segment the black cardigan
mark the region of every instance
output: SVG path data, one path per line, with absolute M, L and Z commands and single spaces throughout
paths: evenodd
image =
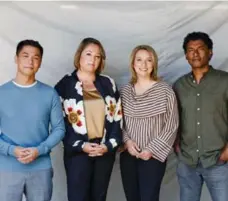
M 66 130 L 66 134 L 63 140 L 64 148 L 67 154 L 73 154 L 82 151 L 82 147 L 85 142 L 88 142 L 88 138 L 85 117 L 83 102 L 82 85 L 78 78 L 75 70 L 71 75 L 66 75 L 57 83 L 55 87 L 61 99 L 63 106 L 63 111 L 65 123 Z M 99 92 L 103 98 L 105 103 L 105 111 L 104 134 L 101 143 L 105 144 L 108 148 L 108 152 L 112 152 L 121 144 L 122 140 L 122 135 L 121 131 L 122 123 L 122 116 L 121 101 L 119 93 L 113 79 L 105 75 L 97 74 L 94 84 L 96 88 Z

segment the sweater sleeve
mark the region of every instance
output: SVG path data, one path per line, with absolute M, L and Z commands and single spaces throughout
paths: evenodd
M 40 144 L 37 148 L 39 152 L 39 155 L 44 155 L 51 151 L 51 149 L 55 146 L 61 141 L 64 136 L 65 132 L 65 128 L 64 124 L 63 117 L 62 109 L 60 99 L 56 91 L 54 90 L 51 107 L 50 121 L 51 127 L 51 132 L 47 139 Z
M 131 139 L 127 132 L 125 124 L 125 122 L 123 119 L 123 127 L 122 131 L 123 139 L 123 143 L 125 143 L 129 140 Z
M 14 150 L 16 146 L 14 145 L 9 144 L 11 143 L 6 142 L 1 138 L 2 134 L 1 129 L 1 111 L 0 114 L 0 154 L 6 155 L 15 156 L 14 151 Z
M 125 119 L 124 112 L 123 113 L 123 122 L 122 135 L 123 143 L 125 143 L 129 140 L 131 140 L 131 138 L 128 133 Z M 124 105 L 124 96 L 128 96 L 128 94 L 124 94 L 127 92 L 122 88 L 120 91 L 120 96 L 122 100 L 122 104 Z
M 65 95 L 67 88 L 71 87 L 70 86 L 70 82 L 68 82 L 68 80 L 67 76 L 64 76 L 55 86 L 55 88 L 62 101 L 62 112 L 64 116 L 65 127 L 66 131 L 63 141 L 64 148 L 66 152 L 67 153 L 71 155 L 75 153 L 81 152 L 85 141 L 83 137 L 83 135 L 79 135 L 79 134 L 75 132 L 72 126 L 69 122 L 66 114 L 64 108 L 64 101 L 66 101 L 66 95 Z
M 16 146 L 10 144 L 6 142 L 0 138 L 0 154 L 7 155 L 9 155 L 15 157 L 14 150 Z
M 168 155 L 172 148 L 174 141 L 175 141 L 179 123 L 179 120 L 178 111 L 176 98 L 174 93 L 172 93 L 172 94 L 168 96 L 167 107 L 167 111 L 165 115 L 165 123 L 163 128 L 157 138 L 156 138 L 146 146 L 145 150 L 146 149 L 152 152 L 154 158 L 155 158 L 163 162 L 165 161 Z
M 122 105 L 120 95 L 115 83 L 114 82 L 113 80 L 111 81 L 114 89 L 114 94 L 116 102 L 115 110 L 112 124 L 111 131 L 108 138 L 105 142 L 104 144 L 107 146 L 109 152 L 111 152 L 117 149 L 117 148 L 122 142 Z

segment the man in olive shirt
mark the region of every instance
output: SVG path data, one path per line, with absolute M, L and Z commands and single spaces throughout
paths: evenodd
M 209 63 L 213 53 L 213 42 L 206 33 L 198 32 L 188 33 L 184 40 L 183 47 L 186 58 L 192 69 L 192 71 L 178 79 L 174 85 L 174 89 L 176 93 L 179 102 L 180 118 L 180 125 L 179 134 L 175 148 L 178 155 L 179 160 L 177 169 L 177 173 L 180 186 L 180 201 L 199 201 L 203 184 L 205 181 L 213 201 L 228 201 L 228 148 L 227 144 L 228 136 L 228 73 L 223 71 L 214 69 Z

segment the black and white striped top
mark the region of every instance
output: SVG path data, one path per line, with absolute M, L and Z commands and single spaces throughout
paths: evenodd
M 172 89 L 169 85 L 164 82 L 160 81 L 156 83 L 149 89 L 141 95 L 136 95 L 134 88 L 131 84 L 126 85 L 121 91 L 122 104 L 123 108 L 124 119 L 123 130 L 123 139 L 125 143 L 129 139 L 135 141 L 141 150 L 146 149 L 152 152 L 154 158 L 158 159 L 160 161 L 165 161 L 168 155 L 172 148 L 176 135 L 179 123 L 178 111 L 177 107 L 177 103 L 175 95 Z

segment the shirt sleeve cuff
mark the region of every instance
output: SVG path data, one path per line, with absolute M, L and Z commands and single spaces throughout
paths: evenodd
M 36 147 L 38 150 L 39 156 L 44 155 L 48 153 L 50 152 L 48 151 L 50 151 L 48 147 L 44 145 L 38 145 L 40 146 Z
M 8 155 L 15 157 L 16 157 L 14 151 L 16 147 L 15 145 L 10 145 L 8 149 Z
M 152 144 L 151 144 L 144 149 L 148 149 L 153 155 L 157 159 L 162 162 L 164 162 L 167 158 L 172 148 L 171 146 L 170 146 L 162 140 L 160 139 L 155 139 Z
M 118 145 L 116 139 L 112 138 L 110 139 L 106 142 L 104 143 L 107 147 L 108 148 L 108 152 L 112 152 L 112 151 L 117 149 L 118 147 Z

